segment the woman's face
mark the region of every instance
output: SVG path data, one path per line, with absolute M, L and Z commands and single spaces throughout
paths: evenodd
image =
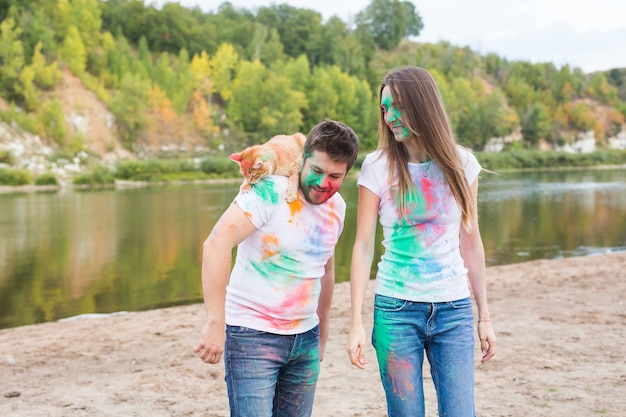
M 384 121 L 392 132 L 396 141 L 401 143 L 405 141 L 410 137 L 411 133 L 402 121 L 401 109 L 398 104 L 394 103 L 390 88 L 389 86 L 385 86 L 381 93 L 381 103 L 380 103 L 383 114 Z

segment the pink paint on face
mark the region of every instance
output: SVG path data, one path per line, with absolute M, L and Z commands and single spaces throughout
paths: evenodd
M 334 161 L 324 152 L 314 150 L 310 156 L 306 158 L 303 164 L 300 175 L 300 183 L 301 189 L 305 198 L 309 203 L 318 205 L 324 203 L 334 195 L 340 188 L 347 172 L 347 163 Z

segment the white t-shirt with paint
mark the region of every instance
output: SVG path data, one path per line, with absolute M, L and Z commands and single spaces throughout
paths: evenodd
M 235 201 L 257 229 L 238 246 L 236 260 L 231 273 L 226 295 L 226 324 L 236 326 L 241 326 L 277 334 L 296 334 L 306 332 L 320 323 L 316 310 L 326 263 L 334 253 L 335 247 L 343 228 L 346 205 L 339 192 L 322 205 L 309 204 L 300 192 L 296 201 L 289 203 L 285 200 L 288 178 L 280 176 L 270 176 L 253 185 L 251 191 L 237 194 Z
M 458 300 L 469 296 L 467 273 L 460 251 L 461 211 L 439 166 L 432 161 L 424 163 L 409 163 L 409 169 L 416 191 L 416 196 L 407 205 L 407 215 L 399 216 L 396 199 L 397 181 L 391 185 L 388 179 L 387 156 L 381 151 L 376 151 L 366 156 L 357 185 L 365 187 L 380 197 L 379 219 L 383 229 L 383 245 L 385 250 L 378 265 L 375 289 L 376 294 L 417 302 L 442 302 Z M 482 168 L 473 154 L 459 146 L 459 151 L 468 183 L 472 185 Z

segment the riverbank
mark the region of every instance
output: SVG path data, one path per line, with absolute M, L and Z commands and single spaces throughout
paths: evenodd
M 518 417 L 536 416 L 569 417 L 573 415 L 615 417 L 626 415 L 626 400 L 622 394 L 626 383 L 626 314 L 623 306 L 626 295 L 626 253 L 617 253 L 546 261 L 542 260 L 488 268 L 491 315 L 498 338 L 498 354 L 488 364 L 476 364 L 476 402 L 478 415 Z M 70 320 L 0 330 L 0 415 L 16 417 L 37 416 L 209 416 L 228 416 L 223 363 L 213 366 L 204 364 L 192 353 L 205 318 L 201 304 L 152 311 L 76 317 Z M 314 412 L 315 417 L 344 416 L 380 417 L 386 415 L 384 397 L 377 371 L 376 359 L 371 345 L 367 353 L 370 363 L 364 372 L 349 365 L 344 347 L 348 330 L 349 304 L 349 284 L 340 282 L 336 287 L 333 303 L 331 336 L 322 366 Z M 436 403 L 430 377 L 426 374 L 427 416 L 436 416 Z M 365 314 L 366 327 L 371 330 L 372 282 L 370 283 Z

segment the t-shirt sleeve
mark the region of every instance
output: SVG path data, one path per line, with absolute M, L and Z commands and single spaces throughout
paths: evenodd
M 359 177 L 357 181 L 357 186 L 364 186 L 375 194 L 379 196 L 381 195 L 381 188 L 379 179 L 375 163 L 377 158 L 372 154 L 366 155 L 366 157 L 362 165 Z
M 473 153 L 465 148 L 459 147 L 459 151 L 465 174 L 469 184 L 471 185 L 476 179 L 482 169 L 477 159 Z
M 258 228 L 267 222 L 273 213 L 276 212 L 276 208 L 285 198 L 285 194 L 287 186 L 286 178 L 277 176 L 269 176 L 252 185 L 251 189 L 246 192 L 241 192 L 235 197 L 235 201 L 256 228 Z

